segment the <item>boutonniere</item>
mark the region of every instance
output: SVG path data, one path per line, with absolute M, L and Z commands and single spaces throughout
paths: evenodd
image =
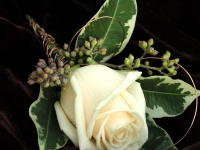
M 157 125 L 153 118 L 174 117 L 181 114 L 194 100 L 198 98 L 199 91 L 196 89 L 192 79 L 189 74 L 179 63 L 179 59 L 171 57 L 171 53 L 167 51 L 163 54 L 157 54 L 160 52 L 153 47 L 154 42 L 152 38 L 147 41 L 139 41 L 138 45 L 141 49 L 141 56 L 135 58 L 134 51 L 128 56 L 124 60 L 120 65 L 112 64 L 107 62 L 123 50 L 131 37 L 135 24 L 137 12 L 137 5 L 135 0 L 106 0 L 102 6 L 92 19 L 85 24 L 75 35 L 72 40 L 78 35 L 75 46 L 71 46 L 71 41 L 62 47 L 55 43 L 55 39 L 42 28 L 29 16 L 27 17 L 36 34 L 42 39 L 43 44 L 46 49 L 47 61 L 41 58 L 36 66 L 36 70 L 29 75 L 28 82 L 31 85 L 35 83 L 41 84 L 39 98 L 30 106 L 29 113 L 37 129 L 38 135 L 38 143 L 41 150 L 58 149 L 64 146 L 67 142 L 71 142 L 77 147 L 81 149 L 127 149 L 136 150 L 141 149 L 145 150 L 154 149 L 177 149 L 175 146 L 179 141 L 174 143 L 166 131 Z M 178 69 L 183 69 L 191 79 L 193 86 L 181 80 L 171 78 L 177 74 Z M 151 61 L 156 59 L 160 62 L 155 66 L 151 65 Z M 189 131 L 195 118 L 194 114 L 194 118 L 188 130 L 184 136 L 180 137 L 181 141 Z M 150 77 L 143 77 L 142 74 L 145 70 Z M 155 71 L 161 75 L 153 75 Z

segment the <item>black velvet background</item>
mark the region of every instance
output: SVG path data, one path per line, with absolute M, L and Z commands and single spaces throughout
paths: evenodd
M 32 72 L 39 58 L 46 58 L 43 46 L 33 33 L 32 29 L 29 25 L 25 18 L 25 14 L 31 15 L 46 31 L 54 37 L 59 44 L 68 43 L 77 30 L 83 26 L 97 11 L 105 0 L 91 1 L 93 0 L 68 0 L 64 1 L 48 0 L 0 0 L 0 90 L 0 149 L 5 150 L 37 150 L 37 134 L 34 126 L 28 115 L 28 109 L 32 102 L 37 99 L 39 92 L 39 85 L 30 86 L 26 84 L 28 74 Z M 140 51 L 137 45 L 138 40 L 147 40 L 152 37 L 155 42 L 154 47 L 160 51 L 170 50 L 173 56 L 181 58 L 180 64 L 184 66 L 191 74 L 195 81 L 197 88 L 200 89 L 200 24 L 200 20 L 199 16 L 200 12 L 200 0 L 195 0 L 191 1 L 185 0 L 138 0 L 138 15 L 135 29 L 130 41 L 125 50 L 111 61 L 118 64 L 123 62 L 124 57 L 131 53 L 139 56 Z M 180 116 L 173 118 L 156 119 L 156 122 L 167 131 L 175 142 L 180 139 L 187 130 L 193 117 L 195 102 Z M 200 149 L 200 134 L 200 112 L 198 112 L 194 125 L 186 138 L 177 145 L 179 149 Z M 188 77 L 180 70 L 176 78 L 180 78 L 190 84 Z M 66 145 L 63 150 L 75 149 L 73 145 Z M 186 147 L 195 143 L 196 148 L 194 146 Z

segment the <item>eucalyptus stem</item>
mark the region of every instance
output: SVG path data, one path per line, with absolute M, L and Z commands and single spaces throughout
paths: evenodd
M 109 64 L 111 63 L 98 62 L 98 64 L 104 65 L 112 68 L 115 69 L 123 70 L 126 69 L 128 70 L 130 68 L 123 68 L 127 66 L 124 64 L 119 65 Z
M 147 53 L 146 49 L 141 56 L 140 59 L 142 59 Z
M 148 66 L 141 64 L 140 67 L 146 69 L 158 71 L 159 73 L 165 76 L 169 76 L 169 74 L 163 72 L 162 70 L 166 68 L 162 67 L 156 67 Z
M 107 63 L 100 62 L 98 63 L 109 67 L 110 67 L 114 69 L 125 70 L 133 70 L 133 68 L 131 69 L 124 64 L 118 65 L 111 64 Z M 140 63 L 140 67 L 146 69 L 158 71 L 160 74 L 167 76 L 169 76 L 169 74 L 163 72 L 162 70 L 166 68 L 162 67 L 156 67 L 148 66 L 141 64 Z

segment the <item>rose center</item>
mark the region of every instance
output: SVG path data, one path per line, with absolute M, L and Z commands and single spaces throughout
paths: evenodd
M 130 139 L 130 135 L 133 131 L 133 128 L 132 130 L 131 125 L 128 125 L 121 127 L 118 129 L 114 131 L 113 136 L 114 134 L 112 142 L 114 143 L 118 142 L 122 143 L 120 142 L 126 142 Z

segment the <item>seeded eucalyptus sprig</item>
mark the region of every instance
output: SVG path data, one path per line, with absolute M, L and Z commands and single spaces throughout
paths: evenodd
M 120 65 L 116 65 L 105 63 L 100 63 L 115 69 L 124 70 L 132 70 L 136 69 L 140 67 L 141 68 L 147 69 L 148 76 L 149 75 L 153 75 L 153 71 L 156 71 L 163 75 L 168 76 L 175 76 L 177 73 L 177 69 L 180 67 L 176 64 L 179 62 L 179 58 L 172 59 L 170 60 L 171 53 L 168 51 L 159 58 L 160 57 L 155 57 L 158 53 L 159 52 L 152 47 L 152 46 L 154 42 L 153 39 L 149 39 L 146 43 L 146 41 L 139 41 L 138 43 L 139 47 L 143 50 L 143 55 L 142 53 L 141 57 L 135 59 L 133 55 L 132 54 L 128 54 L 130 55 L 124 59 L 124 64 Z M 151 66 L 149 61 L 144 61 L 144 63 L 141 63 L 142 60 L 147 58 L 145 58 L 146 55 L 150 55 L 152 56 L 151 59 L 160 59 L 162 63 L 162 65 L 161 67 L 157 67 Z
M 149 61 L 145 61 L 144 64 L 141 64 L 140 67 L 143 68 L 147 69 L 148 73 L 148 75 L 153 75 L 153 71 L 151 70 L 157 71 L 161 74 L 167 76 L 175 76 L 179 67 L 177 64 L 179 62 L 179 58 L 172 59 L 170 60 L 171 53 L 169 51 L 165 51 L 167 52 L 161 56 L 160 59 L 162 63 L 162 66 L 160 67 L 156 67 L 150 66 L 150 62 Z M 156 56 L 158 53 L 159 52 L 152 47 L 152 46 L 154 42 L 153 39 L 149 39 L 146 43 L 146 41 L 139 41 L 138 44 L 140 48 L 144 51 L 141 57 L 140 56 L 140 60 L 144 59 L 147 54 L 154 56 Z M 167 72 L 169 73 L 166 73 Z
M 32 85 L 32 84 L 36 83 L 41 84 L 42 87 L 46 88 L 50 86 L 61 86 L 63 89 L 73 73 L 74 70 L 78 68 L 82 65 L 94 64 L 96 63 L 93 59 L 95 55 L 99 54 L 105 55 L 106 53 L 106 49 L 101 47 L 103 40 L 102 38 L 97 40 L 97 39 L 90 36 L 88 41 L 85 41 L 84 46 L 76 48 L 72 51 L 70 51 L 70 48 L 68 44 L 64 44 L 62 49 L 58 44 L 57 44 L 52 36 L 46 33 L 44 29 L 39 26 L 34 20 L 34 19 L 27 15 L 26 17 L 33 28 L 37 36 L 41 37 L 43 41 L 43 45 L 45 46 L 47 56 L 49 57 L 47 62 L 46 63 L 44 59 L 39 59 L 39 61 L 36 66 L 36 70 L 32 72 L 29 76 L 28 80 L 28 84 Z

